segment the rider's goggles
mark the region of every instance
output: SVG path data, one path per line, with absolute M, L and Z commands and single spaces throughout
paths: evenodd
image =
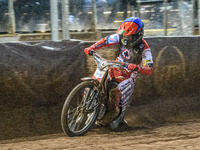
M 121 40 L 122 44 L 127 48 L 132 48 L 135 44 L 138 38 L 138 34 L 133 34 L 135 35 L 123 36 L 123 38 Z

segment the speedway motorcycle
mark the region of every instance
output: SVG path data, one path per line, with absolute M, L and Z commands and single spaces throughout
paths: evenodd
M 128 71 L 126 63 L 120 62 L 107 60 L 103 58 L 98 54 L 95 51 L 91 50 L 89 55 L 93 55 L 94 60 L 97 65 L 96 71 L 92 77 L 81 78 L 82 82 L 75 87 L 70 93 L 67 98 L 63 106 L 61 116 L 61 122 L 62 128 L 65 134 L 71 137 L 76 136 L 80 136 L 85 134 L 89 131 L 96 121 L 101 120 L 104 116 L 106 114 L 106 110 L 107 106 L 106 105 L 108 100 L 110 89 L 117 87 L 118 83 L 116 79 L 110 77 L 109 70 L 112 68 L 123 71 Z M 119 116 L 121 112 L 120 110 Z

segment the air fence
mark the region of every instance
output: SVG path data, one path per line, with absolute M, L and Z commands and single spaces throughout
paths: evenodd
M 81 82 L 80 77 L 91 76 L 95 68 L 95 65 L 90 57 L 84 54 L 83 49 L 95 42 L 70 41 L 60 41 L 56 42 L 48 41 L 37 43 L 25 43 L 21 42 L 13 43 L 1 43 L 0 46 L 0 119 L 0 140 L 22 137 L 58 133 L 62 132 L 60 122 L 61 109 L 67 96 L 74 86 Z M 170 121 L 170 117 L 181 116 L 192 116 L 199 115 L 200 101 L 200 71 L 199 67 L 200 53 L 200 37 L 159 37 L 155 38 L 145 38 L 152 50 L 154 65 L 154 70 L 153 74 L 148 76 L 144 75 L 138 75 L 133 98 L 130 109 L 136 110 L 140 107 L 148 107 L 144 113 L 154 112 L 154 123 L 166 122 Z M 118 53 L 118 47 L 109 47 L 98 51 L 102 56 L 108 59 L 115 59 Z M 147 115 L 145 119 L 149 119 Z

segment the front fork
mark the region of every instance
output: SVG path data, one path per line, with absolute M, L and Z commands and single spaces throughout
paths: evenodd
M 106 98 L 107 90 L 105 84 L 108 74 L 108 70 L 107 70 L 102 78 L 100 82 L 96 79 L 90 77 L 82 78 L 81 79 L 81 80 L 86 81 L 90 81 L 95 85 L 94 90 L 91 94 L 91 89 L 88 90 L 84 100 L 85 108 L 85 109 L 87 112 L 90 111 L 92 112 L 93 111 L 98 107 L 100 107 L 100 111 L 98 117 L 98 119 L 101 119 L 104 115 L 106 111 L 106 107 L 104 103 L 104 99 Z
M 100 102 L 99 94 L 100 94 L 98 90 L 95 90 L 91 93 L 90 94 L 91 89 L 89 89 L 87 93 L 87 95 L 89 95 L 85 100 L 84 104 L 85 102 L 85 110 L 88 111 L 93 111 L 99 106 L 101 101 Z

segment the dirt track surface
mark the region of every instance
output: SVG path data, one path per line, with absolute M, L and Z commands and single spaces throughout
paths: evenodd
M 121 132 L 113 132 L 100 128 L 94 129 L 84 136 L 80 137 L 68 137 L 61 133 L 57 134 L 36 137 L 15 139 L 13 140 L 0 141 L 0 150 L 42 150 L 46 149 L 51 150 L 58 150 L 62 149 L 71 150 L 103 150 L 107 149 L 111 150 L 113 149 L 118 150 L 116 149 L 123 150 L 131 150 L 136 149 L 141 150 L 145 149 L 150 150 L 162 149 L 191 150 L 200 150 L 200 143 L 199 145 L 200 138 L 200 120 L 188 120 L 188 121 L 172 123 L 158 127 L 151 128 L 145 127 L 141 127 L 133 126 L 125 131 Z
M 169 150 L 173 149 L 178 150 L 200 150 L 200 114 L 199 110 L 200 106 L 199 96 L 190 98 L 186 97 L 181 99 L 175 99 L 158 100 L 150 104 L 137 107 L 130 108 L 125 117 L 129 124 L 129 128 L 125 128 L 125 130 L 120 132 L 112 132 L 103 128 L 95 128 L 88 132 L 85 136 L 77 137 L 72 138 L 64 135 L 64 133 L 41 136 L 34 137 L 22 138 L 10 140 L 0 141 L 0 150 L 63 150 L 130 150 Z

